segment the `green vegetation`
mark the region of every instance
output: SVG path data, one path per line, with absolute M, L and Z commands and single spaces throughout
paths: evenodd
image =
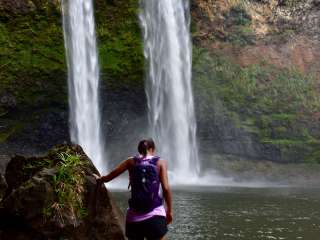
M 108 84 L 114 88 L 121 87 L 138 87 L 143 87 L 143 79 L 144 59 L 143 54 L 141 34 L 138 19 L 138 0 L 130 0 L 128 1 L 116 1 L 112 4 L 106 2 L 108 1 L 96 1 L 96 13 L 97 35 L 99 43 L 99 48 L 100 62 L 102 74 L 102 79 L 108 81 Z
M 243 4 L 238 4 L 231 8 L 226 17 L 229 18 L 230 24 L 237 25 L 247 26 L 247 25 L 251 24 L 251 17 L 247 12 L 244 7 Z
M 42 3 L 36 3 L 39 8 L 25 15 L 10 15 L 4 16 L 0 23 L 0 96 L 5 92 L 14 96 L 19 107 L 24 108 L 34 106 L 45 105 L 49 106 L 55 103 L 66 105 L 67 101 L 66 66 L 61 14 L 59 6 Z M 115 85 L 136 84 L 138 80 L 143 86 L 143 56 L 141 36 L 138 20 L 138 1 L 134 0 L 126 1 L 118 1 L 114 4 L 101 0 L 96 2 L 96 10 L 97 34 L 99 44 L 100 62 L 103 80 L 113 80 Z
M 5 131 L 0 132 L 0 143 L 2 143 L 6 142 L 9 137 L 16 132 L 19 131 L 19 124 L 16 124 L 15 126 L 8 129 L 3 130 Z
M 251 27 L 251 23 L 252 21 L 251 17 L 247 12 L 243 4 L 238 4 L 231 8 L 230 11 L 225 14 L 225 27 L 226 41 L 239 46 L 243 46 L 253 44 L 255 41 L 255 36 L 254 32 Z
M 279 6 L 289 7 L 290 8 L 294 8 L 298 6 L 300 5 L 298 4 L 300 4 L 307 1 L 303 0 L 305 1 L 297 0 L 280 0 L 278 4 L 279 4 Z
M 210 168 L 214 167 L 217 171 L 222 173 L 227 176 L 231 176 L 235 179 L 239 179 L 240 182 L 246 180 L 252 181 L 253 179 L 266 181 L 270 182 L 274 182 L 278 184 L 281 182 L 287 184 L 292 183 L 296 186 L 300 184 L 310 184 L 312 180 L 315 185 L 319 181 L 319 177 L 320 164 L 318 165 L 305 163 L 295 164 L 281 164 L 268 161 L 258 161 L 250 160 L 236 156 L 232 155 L 213 155 L 210 160 Z
M 242 67 L 234 63 L 221 55 L 210 55 L 206 50 L 200 49 L 194 49 L 194 69 L 195 89 L 207 98 L 208 104 L 220 104 L 221 114 L 225 114 L 228 118 L 233 120 L 235 127 L 239 128 L 258 137 L 261 143 L 277 146 L 281 150 L 282 158 L 287 159 L 301 157 L 306 160 L 313 161 L 314 157 L 318 156 L 316 150 L 320 145 L 320 137 L 316 126 L 313 122 L 314 115 L 320 111 L 320 96 L 316 89 L 317 84 L 313 76 L 304 75 L 295 70 L 280 70 L 263 62 L 257 65 L 253 65 L 246 67 Z
M 53 183 L 54 189 L 57 199 L 58 200 L 51 205 L 43 209 L 43 214 L 46 219 L 52 217 L 57 219 L 63 224 L 65 215 L 72 216 L 73 219 L 78 219 L 83 217 L 87 215 L 87 211 L 83 206 L 83 201 L 82 197 L 84 189 L 83 185 L 84 183 L 84 177 L 85 173 L 81 169 L 85 164 L 79 155 L 74 155 L 67 152 L 59 153 L 60 162 L 58 163 L 57 170 L 57 174 L 53 178 Z
M 31 176 L 35 173 L 43 169 L 44 168 L 49 168 L 53 167 L 54 162 L 51 160 L 47 158 L 39 159 L 35 158 L 31 158 L 24 167 L 23 169 L 25 173 L 29 174 Z
M 66 82 L 64 48 L 59 7 L 57 8 L 51 4 L 47 3 L 45 4 L 36 4 L 37 10 L 25 14 L 6 12 L 2 12 L 0 26 L 0 99 L 7 98 L 12 102 L 1 101 L 0 106 L 1 123 L 0 142 L 6 142 L 12 135 L 18 135 L 25 127 L 33 124 L 40 114 L 40 109 L 51 109 L 47 111 L 60 111 L 67 103 L 67 87 Z
M 31 0 L 30 4 L 35 7 L 30 8 L 27 13 L 18 13 L 1 10 L 0 25 L 0 112 L 1 119 L 0 143 L 4 143 L 12 136 L 16 136 L 26 128 L 34 125 L 39 122 L 39 118 L 48 112 L 58 114 L 67 107 L 67 75 L 61 13 L 59 2 Z M 96 0 L 95 5 L 96 26 L 100 58 L 101 80 L 109 89 L 126 88 L 143 88 L 143 75 L 144 61 L 139 23 L 137 14 L 138 0 L 123 1 L 125 0 L 114 1 Z M 11 103 L 3 101 L 3 97 L 11 99 Z
M 15 96 L 18 105 L 23 104 L 35 106 L 40 103 L 49 102 L 52 97 L 54 102 L 59 97 L 58 103 L 65 98 L 63 92 L 60 87 L 64 85 L 64 56 L 63 39 L 61 30 L 59 13 L 57 9 L 50 8 L 50 11 L 45 9 L 41 9 L 37 12 L 32 12 L 26 15 L 8 16 L 0 22 L 0 84 L 1 94 L 6 91 Z M 47 81 L 53 78 L 53 81 Z
M 318 149 L 315 150 L 311 153 L 313 154 L 311 154 L 307 157 L 306 161 L 310 163 L 315 163 L 320 164 L 320 150 Z

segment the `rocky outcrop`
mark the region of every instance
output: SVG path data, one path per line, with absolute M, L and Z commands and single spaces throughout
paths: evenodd
M 99 174 L 95 168 L 79 146 L 73 145 L 60 145 L 51 150 L 46 156 L 25 158 L 21 156 L 16 156 L 12 158 L 7 167 L 5 174 L 5 179 L 7 183 L 7 187 L 5 195 L 0 204 L 0 239 L 59 239 L 63 238 L 70 239 L 124 239 L 123 230 L 123 217 L 120 211 L 114 203 L 110 194 L 104 186 L 97 186 L 92 173 Z

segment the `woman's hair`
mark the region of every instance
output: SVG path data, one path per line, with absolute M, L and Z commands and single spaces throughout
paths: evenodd
M 155 144 L 153 140 L 153 139 L 149 138 L 151 139 L 145 139 L 140 141 L 138 145 L 138 151 L 141 155 L 145 155 L 147 154 L 147 150 L 149 149 L 153 149 L 154 151 L 155 147 Z

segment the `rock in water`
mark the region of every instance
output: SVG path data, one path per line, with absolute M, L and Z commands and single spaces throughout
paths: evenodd
M 114 203 L 108 191 L 104 185 L 98 187 L 92 173 L 99 174 L 89 159 L 79 145 L 59 145 L 52 149 L 46 156 L 38 157 L 30 157 L 16 156 L 11 159 L 7 166 L 4 176 L 0 175 L 0 239 L 27 239 L 33 240 L 42 239 L 87 239 L 91 240 L 114 239 L 124 239 L 123 215 L 119 209 Z

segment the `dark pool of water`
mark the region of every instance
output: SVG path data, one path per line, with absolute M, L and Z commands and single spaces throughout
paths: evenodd
M 236 239 L 240 240 L 273 239 L 283 239 L 292 240 L 296 239 L 313 240 L 320 240 L 320 189 L 271 188 L 242 188 L 220 187 L 185 187 L 173 190 L 174 202 L 174 222 L 169 229 L 168 238 L 173 240 L 188 239 L 214 239 L 221 240 Z M 113 191 L 114 196 L 120 205 L 121 209 L 125 211 L 129 192 Z

